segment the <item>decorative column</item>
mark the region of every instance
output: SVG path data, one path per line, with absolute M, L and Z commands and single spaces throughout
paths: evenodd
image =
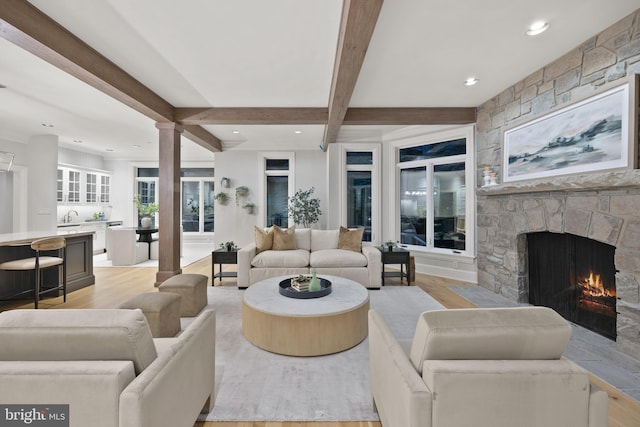
M 155 124 L 159 131 L 159 183 L 158 187 L 159 199 L 159 263 L 155 285 L 158 286 L 167 279 L 182 272 L 180 266 L 180 197 L 181 135 L 183 128 L 175 123 L 159 123 Z

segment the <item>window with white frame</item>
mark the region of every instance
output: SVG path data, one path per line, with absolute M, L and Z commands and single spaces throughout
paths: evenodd
M 414 250 L 424 250 L 442 253 L 473 255 L 475 251 L 473 229 L 473 208 L 474 170 L 472 132 L 463 130 L 456 134 L 449 133 L 440 137 L 432 136 L 425 140 L 397 148 L 398 189 L 397 198 L 399 210 L 396 227 L 400 243 Z
M 214 233 L 214 168 L 181 168 L 181 222 L 184 232 L 201 233 Z M 143 206 L 159 202 L 157 193 L 159 172 L 159 168 L 138 168 L 136 181 L 137 185 L 137 193 Z
M 262 164 L 264 175 L 263 190 L 262 190 L 265 209 L 264 225 L 268 227 L 274 225 L 284 228 L 289 227 L 288 202 L 289 197 L 293 195 L 292 191 L 293 187 L 293 168 L 294 158 L 293 154 L 285 153 L 274 153 L 272 154 L 262 154 Z
M 344 159 L 343 163 L 345 182 L 341 223 L 350 228 L 364 228 L 363 241 L 371 242 L 378 239 L 380 222 L 379 215 L 380 210 L 379 203 L 379 162 L 378 147 L 365 145 L 354 146 L 347 145 L 343 147 Z

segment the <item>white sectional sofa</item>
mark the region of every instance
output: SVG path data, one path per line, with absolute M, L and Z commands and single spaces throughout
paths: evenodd
M 69 405 L 69 426 L 74 427 L 192 427 L 201 411 L 207 413 L 213 410 L 215 378 L 215 314 L 213 310 L 205 310 L 175 338 L 153 339 L 145 318 L 140 310 L 113 309 L 109 310 L 84 309 L 80 310 L 16 310 L 0 313 L 0 400 L 1 404 L 40 405 Z
M 287 250 L 266 250 L 258 253 L 255 242 L 247 245 L 238 251 L 238 288 L 245 288 L 263 279 L 284 275 L 309 274 L 313 268 L 319 275 L 325 274 L 339 276 L 353 280 L 370 289 L 379 289 L 381 285 L 381 274 L 382 270 L 381 253 L 376 247 L 363 245 L 360 252 L 338 248 L 340 230 L 295 229 L 295 249 Z

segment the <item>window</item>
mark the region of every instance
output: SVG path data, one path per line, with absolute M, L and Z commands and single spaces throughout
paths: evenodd
M 181 168 L 181 222 L 184 232 L 199 233 L 214 232 L 214 168 Z M 158 203 L 157 192 L 159 168 L 137 168 L 137 189 L 143 205 L 150 203 Z
M 187 232 L 214 232 L 214 183 L 213 178 L 182 178 L 182 203 L 181 201 L 183 231 Z
M 354 146 L 345 145 L 343 148 L 344 152 L 344 173 L 346 185 L 344 189 L 346 194 L 343 198 L 344 204 L 341 223 L 350 228 L 364 228 L 363 241 L 371 242 L 377 239 L 379 232 L 379 209 L 378 196 L 379 192 L 378 183 L 378 146 L 366 146 L 362 145 Z
M 400 243 L 408 246 L 413 250 L 423 250 L 442 253 L 473 255 L 475 250 L 474 244 L 473 227 L 468 226 L 475 223 L 472 210 L 473 190 L 475 188 L 472 129 L 461 129 L 423 139 L 397 149 L 398 188 L 397 186 L 398 214 L 396 228 Z
M 288 214 L 288 199 L 293 194 L 292 190 L 293 186 L 293 163 L 294 159 L 292 154 L 282 153 L 276 153 L 272 154 L 262 154 L 264 175 L 263 192 L 264 204 L 266 207 L 264 221 L 265 226 L 269 226 L 276 225 L 283 228 L 287 228 L 290 224 Z

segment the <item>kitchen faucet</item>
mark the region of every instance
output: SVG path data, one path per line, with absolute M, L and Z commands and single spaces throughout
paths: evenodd
M 71 221 L 71 214 L 72 212 L 76 214 L 76 216 L 78 216 L 78 212 L 75 210 L 69 210 L 63 219 L 63 222 L 66 223 L 70 223 Z

